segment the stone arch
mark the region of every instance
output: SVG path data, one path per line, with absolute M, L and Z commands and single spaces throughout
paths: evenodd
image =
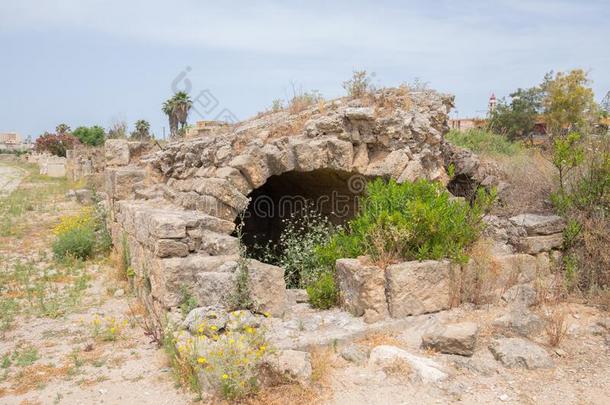
M 310 171 L 289 171 L 281 174 L 270 176 L 264 184 L 252 191 L 249 195 L 250 201 L 242 216 L 238 216 L 235 221 L 237 225 L 243 223 L 243 241 L 248 248 L 253 248 L 256 244 L 277 243 L 287 220 L 294 216 L 299 216 L 305 211 L 311 210 L 325 217 L 335 225 L 343 225 L 354 216 L 358 208 L 359 200 L 365 181 L 364 176 L 354 172 L 349 172 L 333 169 L 324 168 Z

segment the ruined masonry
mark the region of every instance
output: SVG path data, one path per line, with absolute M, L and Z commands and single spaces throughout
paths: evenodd
M 238 241 L 233 233 L 238 222 L 244 220 L 245 243 L 254 243 L 247 235 L 271 241 L 278 237 L 278 219 L 258 215 L 251 202 L 261 194 L 277 205 L 286 197 L 305 196 L 309 201 L 331 196 L 337 191 L 353 200 L 361 191 L 365 181 L 376 177 L 391 178 L 401 182 L 423 178 L 441 181 L 455 194 L 468 198 L 467 191 L 477 185 L 507 187 L 497 170 L 482 165 L 474 155 L 445 143 L 443 137 L 447 129 L 447 115 L 453 101 L 452 97 L 431 91 L 413 92 L 402 89 L 382 89 L 366 99 L 341 99 L 318 104 L 299 112 L 282 111 L 264 114 L 232 126 L 217 126 L 188 139 L 172 142 L 163 147 L 122 140 L 108 140 L 100 157 L 90 156 L 83 159 L 73 156 L 68 161 L 69 173 L 82 173 L 84 165 L 102 167 L 113 240 L 121 255 L 129 259 L 135 288 L 148 305 L 169 310 L 178 306 L 185 293 L 195 298 L 199 306 L 228 306 L 235 292 L 237 274 L 247 266 L 251 298 L 257 309 L 278 317 L 283 315 L 291 305 L 281 268 L 253 260 L 241 261 Z M 367 322 L 441 310 L 450 306 L 451 284 L 457 282 L 468 265 L 457 268 L 447 262 L 410 262 L 393 265 L 382 271 L 360 259 L 341 259 L 337 264 L 337 277 L 343 307 L 356 316 L 364 316 Z M 502 255 L 495 258 L 502 277 L 511 277 L 526 282 L 549 265 L 551 251 L 559 247 L 557 237 L 562 225 L 558 219 L 522 217 L 505 220 L 496 219 L 491 229 Z M 326 212 L 334 222 L 345 223 L 355 211 L 354 207 L 343 217 L 336 217 L 332 207 Z M 455 167 L 455 175 L 451 182 L 445 172 L 450 163 Z

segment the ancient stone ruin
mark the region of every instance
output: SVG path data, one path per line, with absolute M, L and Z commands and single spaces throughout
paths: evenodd
M 169 143 L 166 147 L 122 140 L 107 140 L 103 153 L 70 156 L 68 167 L 73 178 L 102 166 L 114 245 L 129 261 L 135 288 L 148 305 L 171 312 L 179 305 L 185 291 L 202 307 L 230 307 L 240 271 L 247 271 L 250 297 L 256 309 L 278 318 L 288 313 L 299 295 L 286 289 L 283 269 L 257 260 L 242 260 L 239 240 L 235 234 L 236 224 L 243 222 L 245 248 L 260 241 L 276 241 L 282 229 L 282 220 L 311 203 L 335 223 L 345 223 L 356 211 L 358 198 L 367 180 L 379 177 L 404 182 L 422 178 L 440 181 L 457 197 L 473 198 L 473 191 L 480 186 L 502 190 L 508 187 L 495 167 L 482 164 L 475 155 L 444 142 L 448 112 L 452 106 L 452 97 L 431 91 L 414 92 L 403 89 L 385 89 L 365 99 L 342 99 L 319 104 L 300 111 L 283 111 L 268 113 L 236 125 L 200 125 L 204 130 L 190 138 Z M 443 261 L 404 262 L 381 269 L 361 258 L 342 259 L 337 262 L 337 280 L 342 308 L 369 323 L 448 309 L 459 297 L 460 285 L 481 267 L 493 268 L 494 279 L 487 279 L 484 293 L 491 300 L 500 299 L 507 285 L 532 282 L 538 275 L 547 273 L 555 251 L 561 244 L 562 221 L 558 218 L 525 214 L 511 218 L 486 217 L 489 226 L 486 232 L 493 241 L 493 257 L 484 262 L 471 261 L 463 266 Z M 447 172 L 450 166 L 453 176 L 449 178 Z

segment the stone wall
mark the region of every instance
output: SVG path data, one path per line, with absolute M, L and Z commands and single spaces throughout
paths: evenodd
M 68 179 L 75 182 L 84 179 L 89 181 L 97 185 L 101 184 L 101 181 L 105 167 L 104 147 L 86 147 L 84 146 L 66 151 L 66 175 Z
M 301 111 L 283 111 L 268 113 L 232 126 L 215 126 L 198 137 L 169 143 L 161 151 L 142 152 L 136 144 L 110 139 L 104 148 L 105 168 L 105 184 L 111 216 L 113 240 L 118 249 L 128 253 L 135 284 L 143 297 L 166 309 L 177 307 L 185 294 L 194 297 L 200 306 L 230 306 L 236 290 L 236 280 L 241 271 L 248 270 L 251 297 L 257 310 L 281 316 L 286 307 L 286 291 L 282 269 L 252 260 L 240 260 L 237 239 L 232 234 L 239 214 L 245 211 L 256 214 L 251 208 L 253 198 L 272 189 L 275 197 L 282 193 L 299 194 L 298 186 L 310 192 L 317 187 L 346 193 L 358 185 L 362 190 L 367 179 L 382 177 L 400 182 L 424 178 L 449 183 L 446 168 L 452 159 L 443 143 L 443 135 L 447 130 L 447 117 L 453 98 L 433 91 L 411 92 L 405 89 L 383 89 L 364 99 L 341 99 L 314 105 Z M 374 299 L 376 303 L 373 309 L 353 312 L 373 319 L 405 312 L 397 309 L 394 300 L 389 306 L 383 289 Z M 373 271 L 349 281 L 348 285 L 368 285 L 397 277 L 402 273 L 397 270 L 378 274 Z M 356 294 L 348 307 L 354 308 L 367 299 Z M 249 226 L 273 226 L 274 222 L 254 221 Z M 498 184 L 498 178 L 484 176 L 491 187 Z M 458 165 L 459 173 L 474 169 L 470 165 Z M 339 262 L 338 272 L 349 273 Z

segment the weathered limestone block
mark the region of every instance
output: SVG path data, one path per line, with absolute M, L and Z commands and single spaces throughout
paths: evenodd
M 240 171 L 232 167 L 223 167 L 218 169 L 214 172 L 214 176 L 220 178 L 227 179 L 242 195 L 247 196 L 252 190 L 248 182 L 244 176 L 242 175 Z
M 535 235 L 549 235 L 562 232 L 565 226 L 565 221 L 560 217 L 556 215 L 539 215 L 526 213 L 515 216 L 508 219 L 515 225 L 524 227 L 528 235 L 532 236 Z
M 235 237 L 229 236 L 229 235 L 212 232 L 203 232 L 201 236 L 200 250 L 212 255 L 234 255 L 239 254 L 239 240 Z
M 373 367 L 390 367 L 402 362 L 406 362 L 413 371 L 422 382 L 426 383 L 442 381 L 449 376 L 443 366 L 431 359 L 414 355 L 404 350 L 394 346 L 382 345 L 372 348 L 369 359 L 369 365 Z
M 328 140 L 328 167 L 338 170 L 345 171 L 351 171 L 352 163 L 354 159 L 354 149 L 351 142 L 335 139 Z
M 368 166 L 369 162 L 368 148 L 366 144 L 362 143 L 354 147 L 354 155 L 352 165 L 352 169 L 360 173 L 365 173 Z
M 282 268 L 254 260 L 249 260 L 248 265 L 248 273 L 249 277 L 248 282 L 250 296 L 257 311 L 266 312 L 273 316 L 282 316 L 286 309 L 287 305 L 286 287 L 284 279 L 284 271 Z
M 415 159 L 417 160 L 412 160 L 407 163 L 402 173 L 398 176 L 397 183 L 403 183 L 406 181 L 412 182 L 425 177 L 425 171 L 419 159 Z
M 292 350 L 281 350 L 268 356 L 264 362 L 270 372 L 276 375 L 268 378 L 272 380 L 297 382 L 303 385 L 309 384 L 311 380 L 312 374 L 311 356 L 308 352 Z
M 366 174 L 370 176 L 377 176 L 386 177 L 388 176 L 394 179 L 398 179 L 409 162 L 409 152 L 405 150 L 396 150 L 391 152 L 382 160 L 374 164 L 369 165 Z
M 538 267 L 536 257 L 528 254 L 510 254 L 512 255 L 494 256 L 492 259 L 492 266 L 496 272 L 496 288 L 502 288 L 519 283 L 527 283 L 533 281 L 536 276 Z
M 547 235 L 539 236 L 530 236 L 522 239 L 520 243 L 520 248 L 526 253 L 532 254 L 536 254 L 542 252 L 548 252 L 554 249 L 560 249 L 563 243 L 563 234 L 558 233 L 556 234 Z
M 124 166 L 129 164 L 130 158 L 130 154 L 129 145 L 127 140 L 117 139 L 107 139 L 104 145 L 104 152 L 107 166 Z
M 155 245 L 154 254 L 158 257 L 186 257 L 189 253 L 189 248 L 187 244 L 183 242 L 172 239 L 158 239 Z
M 151 235 L 157 238 L 177 239 L 186 237 L 186 221 L 179 215 L 170 212 L 168 213 L 154 213 L 149 217 L 150 229 Z
M 554 363 L 548 353 L 541 347 L 527 340 L 519 338 L 502 338 L 494 341 L 489 347 L 489 349 L 497 360 L 510 369 L 516 367 L 529 369 L 544 368 L 554 368 Z
M 283 147 L 281 148 L 273 144 L 267 144 L 262 148 L 262 152 L 266 155 L 269 169 L 271 174 L 280 174 L 294 169 L 295 165 L 295 158 L 291 149 Z
M 449 308 L 451 297 L 451 265 L 449 261 L 439 261 L 428 260 L 404 262 L 386 267 L 386 294 L 388 302 L 389 311 L 392 317 L 398 318 L 407 316 L 440 311 Z
M 366 264 L 366 258 L 359 259 L 339 259 L 336 263 L 336 277 L 339 294 L 339 299 L 342 306 L 355 316 L 365 316 L 365 321 L 370 322 L 375 322 L 388 316 L 388 308 L 385 295 L 385 278 L 384 271 L 380 268 L 374 265 Z
M 106 191 L 108 194 L 109 198 L 116 200 L 123 200 L 132 198 L 134 195 L 134 186 L 144 180 L 145 176 L 145 171 L 142 169 L 131 167 L 124 167 L 120 168 L 110 168 L 106 169 Z
M 236 291 L 236 276 L 234 272 L 219 271 L 219 272 L 212 271 L 210 272 L 200 272 L 195 275 L 196 285 L 195 295 L 199 305 L 206 306 L 213 306 L 226 307 L 230 306 L 230 302 Z
M 198 298 L 200 306 L 216 305 L 218 302 L 213 302 L 216 297 L 224 297 L 217 290 L 220 284 L 215 281 L 201 283 L 200 274 L 213 272 L 231 274 L 236 269 L 236 256 L 208 256 L 204 254 L 192 254 L 182 258 L 177 257 L 153 260 L 150 272 L 151 294 L 165 307 L 174 307 L 180 304 L 182 288 L 185 287 Z M 206 297 L 207 293 L 212 294 L 211 298 Z
M 352 120 L 361 120 L 370 121 L 374 119 L 374 109 L 371 107 L 351 107 L 345 109 L 344 115 L 347 119 Z
M 327 140 L 320 140 L 301 139 L 297 140 L 291 141 L 291 145 L 295 158 L 295 168 L 301 171 L 312 171 L 317 169 L 324 168 L 327 164 Z
M 254 156 L 247 154 L 249 155 L 240 155 L 234 158 L 229 164 L 231 166 L 239 170 L 245 176 L 249 183 L 251 188 L 255 189 L 263 185 L 270 176 L 269 168 L 263 158 L 259 156 Z
M 200 178 L 193 185 L 193 189 L 200 194 L 213 196 L 225 204 L 240 211 L 245 209 L 247 207 L 248 201 L 247 197 L 237 191 L 233 185 L 227 179 L 211 178 Z
M 447 354 L 456 354 L 466 356 L 472 356 L 476 345 L 478 330 L 478 324 L 471 322 L 464 322 L 444 326 L 439 330 L 422 335 L 422 348 L 431 348 Z

